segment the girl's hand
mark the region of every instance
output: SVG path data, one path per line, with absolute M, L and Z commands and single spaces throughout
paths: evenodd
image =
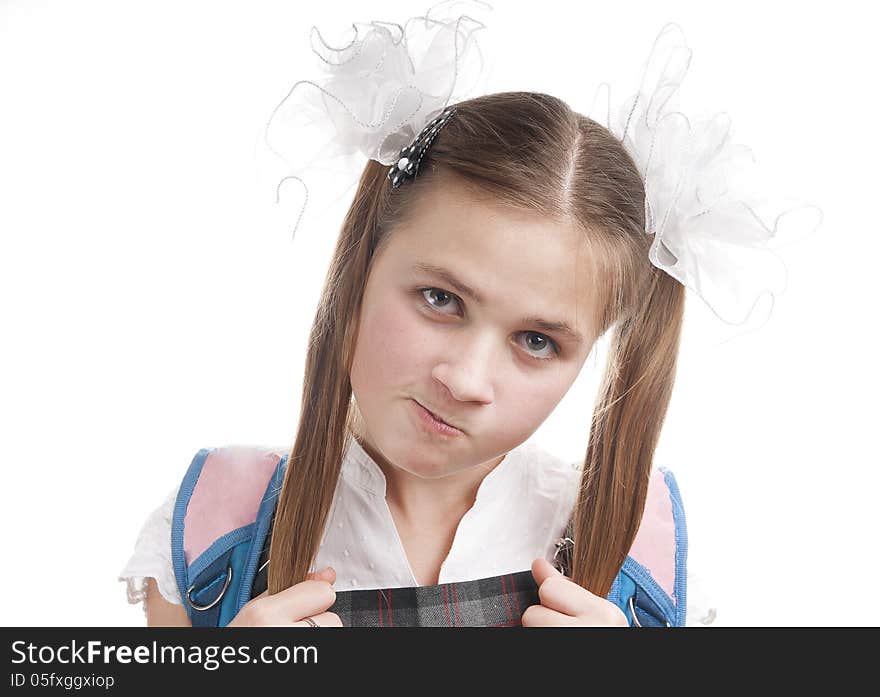
M 310 617 L 321 627 L 342 627 L 342 623 L 337 614 L 325 611 L 334 604 L 336 595 L 332 585 L 336 579 L 336 572 L 331 566 L 308 575 L 307 579 L 271 596 L 265 591 L 245 604 L 236 616 L 227 626 L 266 626 L 311 627 L 303 618 Z
M 550 562 L 543 558 L 537 558 L 532 563 L 531 570 L 538 587 L 540 604 L 528 607 L 522 617 L 522 627 L 573 626 L 630 626 L 624 613 L 615 604 L 590 592 L 559 572 Z

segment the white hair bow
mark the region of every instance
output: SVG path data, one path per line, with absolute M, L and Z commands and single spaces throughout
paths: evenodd
M 649 261 L 695 292 L 722 321 L 735 325 L 746 323 L 762 296 L 772 300 L 785 289 L 787 270 L 777 250 L 799 233 L 815 230 L 821 222 L 821 210 L 809 204 L 781 204 L 781 197 L 767 198 L 749 148 L 732 142 L 729 118 L 724 114 L 693 121 L 673 107 L 692 56 L 679 25 L 669 23 L 660 31 L 646 63 L 638 90 L 614 110 L 607 82 L 599 86 L 589 116 L 616 134 L 635 162 L 645 184 L 646 233 L 653 235 Z M 321 81 L 299 80 L 272 114 L 264 132 L 267 146 L 289 166 L 275 193 L 289 180 L 298 180 L 307 194 L 293 231 L 298 228 L 309 197 L 304 177 L 313 182 L 325 174 L 328 181 L 317 189 L 325 194 L 338 190 L 340 174 L 353 186 L 352 174 L 361 171 L 365 157 L 393 167 L 402 151 L 448 104 L 457 102 L 478 90 L 484 62 L 474 34 L 487 26 L 472 15 L 492 7 L 480 1 L 446 0 L 402 25 L 377 21 L 351 24 L 356 35 L 342 47 L 330 48 L 313 26 L 312 48 L 326 77 Z M 455 14 L 457 6 L 466 6 L 470 14 Z

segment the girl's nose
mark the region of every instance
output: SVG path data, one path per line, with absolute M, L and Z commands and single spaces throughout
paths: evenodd
M 473 342 L 448 347 L 455 355 L 448 355 L 435 366 L 431 375 L 446 386 L 453 398 L 462 402 L 472 402 L 489 403 L 494 400 L 493 379 L 493 369 L 497 360 L 489 341 Z

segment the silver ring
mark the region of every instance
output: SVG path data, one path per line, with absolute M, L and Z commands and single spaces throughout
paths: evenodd
M 311 627 L 320 627 L 320 626 L 312 617 L 308 616 L 303 618 L 303 621 L 307 622 Z
M 636 616 L 633 600 L 633 596 L 630 596 L 629 601 L 629 606 L 631 611 L 633 622 L 636 627 L 640 627 L 642 626 L 639 622 Z
M 227 568 L 227 575 L 224 586 L 220 593 L 214 601 L 207 605 L 203 606 L 198 605 L 193 602 L 190 595 L 196 586 L 194 584 L 186 591 L 186 598 L 192 608 L 199 611 L 205 611 L 214 607 L 223 597 L 228 588 L 232 578 L 232 569 L 229 565 Z
M 629 601 L 629 606 L 632 614 L 634 625 L 637 627 L 642 627 L 642 626 L 637 619 L 633 602 L 633 596 L 630 596 Z M 665 625 L 668 629 L 671 625 L 668 620 L 664 620 Z

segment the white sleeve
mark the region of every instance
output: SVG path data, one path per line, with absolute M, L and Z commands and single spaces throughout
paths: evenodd
M 687 602 L 685 622 L 685 626 L 705 626 L 713 623 L 716 618 L 716 608 L 706 579 L 700 574 L 699 569 L 705 568 L 701 563 L 702 557 L 699 556 L 699 551 L 695 546 L 693 540 L 689 540 L 687 552 L 686 577 L 686 598 Z M 680 493 L 682 492 L 682 478 L 679 473 L 674 473 L 676 483 Z M 685 503 L 687 498 L 683 496 Z
M 703 579 L 688 568 L 687 575 L 687 606 L 685 627 L 710 625 L 716 619 L 716 609 L 713 605 L 707 593 Z
M 149 515 L 142 528 L 135 544 L 135 551 L 119 575 L 118 581 L 126 581 L 128 602 L 132 604 L 141 603 L 146 614 L 146 581 L 149 576 L 156 579 L 158 589 L 161 595 L 171 603 L 182 604 L 174 573 L 171 551 L 171 528 L 175 504 L 179 488 L 179 484 L 161 505 Z

